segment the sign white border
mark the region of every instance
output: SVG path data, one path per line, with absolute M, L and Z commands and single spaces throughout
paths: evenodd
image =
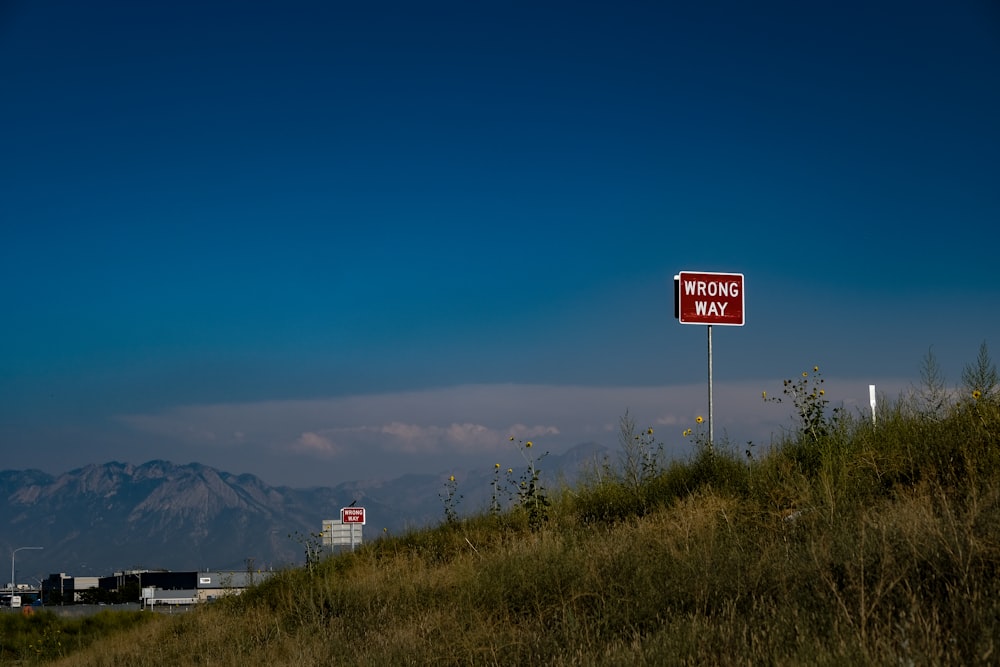
M 365 525 L 367 516 L 366 509 L 363 507 L 352 506 L 341 508 L 341 520 L 343 524 Z M 346 517 L 347 512 L 355 513 L 360 511 L 361 521 L 348 521 Z
M 678 272 L 674 277 L 674 302 L 675 317 L 681 324 L 711 326 L 744 326 L 746 321 L 745 296 L 745 277 L 743 273 L 734 273 L 687 270 Z M 740 290 L 739 298 L 741 318 L 739 322 L 712 322 L 685 320 L 682 315 L 681 308 L 681 277 L 686 274 L 739 278 Z

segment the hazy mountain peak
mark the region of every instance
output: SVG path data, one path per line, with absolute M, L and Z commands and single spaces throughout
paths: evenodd
M 113 570 L 134 567 L 165 567 L 171 570 L 243 567 L 249 557 L 260 567 L 275 567 L 303 561 L 304 539 L 320 531 L 324 519 L 339 519 L 339 509 L 353 502 L 368 509 L 364 539 L 374 539 L 385 529 L 397 533 L 443 520 L 440 474 L 408 474 L 393 480 L 361 481 L 304 489 L 270 486 L 254 475 L 227 473 L 195 462 L 181 465 L 155 459 L 138 465 L 116 461 L 89 465 L 54 476 L 36 470 L 0 472 L 0 489 L 8 499 L 0 508 L 0 544 L 10 549 L 29 544 L 45 548 L 17 558 L 19 580 L 43 577 L 52 572 L 86 575 L 110 574 Z M 556 484 L 567 470 L 573 471 L 600 454 L 601 447 L 587 444 L 546 460 L 545 478 Z M 493 470 L 472 471 L 463 476 L 464 514 L 484 509 Z

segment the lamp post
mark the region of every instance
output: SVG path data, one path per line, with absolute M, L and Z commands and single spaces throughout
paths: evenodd
M 10 582 L 11 592 L 13 594 L 15 587 L 15 554 L 21 550 L 39 550 L 44 548 L 40 546 L 24 546 L 16 548 L 12 551 L 11 562 L 11 578 Z

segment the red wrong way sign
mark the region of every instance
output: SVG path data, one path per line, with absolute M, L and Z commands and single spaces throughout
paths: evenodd
M 682 271 L 674 278 L 675 296 L 675 315 L 682 324 L 695 324 L 741 326 L 745 324 L 744 307 L 744 275 L 740 273 L 723 273 Z
M 346 507 L 341 509 L 341 520 L 343 524 L 356 524 L 365 525 L 365 508 L 361 507 Z

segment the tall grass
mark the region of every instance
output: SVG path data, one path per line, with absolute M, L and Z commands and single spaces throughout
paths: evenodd
M 606 470 L 576 488 L 550 492 L 551 505 L 541 526 L 523 508 L 448 522 L 436 528 L 379 540 L 306 569 L 285 571 L 243 594 L 176 617 L 159 616 L 136 628 L 114 634 L 57 662 L 66 666 L 239 665 L 533 664 L 656 665 L 672 664 L 961 665 L 996 664 L 1000 656 L 1000 407 L 994 395 L 956 401 L 942 414 L 928 415 L 904 400 L 882 411 L 878 423 L 842 414 L 807 432 L 792 433 L 758 460 L 722 447 L 697 446 L 689 461 L 674 461 L 641 480 Z
M 142 625 L 151 619 L 149 614 L 143 614 L 137 611 L 125 612 L 102 611 L 91 616 L 76 618 L 62 618 L 47 610 L 36 611 L 30 607 L 31 614 L 9 613 L 0 615 L 0 664 L 39 664 L 79 652 L 104 637 L 117 636 L 134 627 Z

